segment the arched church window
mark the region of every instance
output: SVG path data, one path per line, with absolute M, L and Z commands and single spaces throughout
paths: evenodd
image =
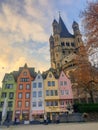
M 72 42 L 71 45 L 73 48 L 75 46 L 74 42 Z
M 66 46 L 70 46 L 69 42 L 66 42 Z
M 65 43 L 63 42 L 61 42 L 61 46 L 65 46 Z

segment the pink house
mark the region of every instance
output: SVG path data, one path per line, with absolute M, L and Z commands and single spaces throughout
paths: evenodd
M 62 71 L 59 77 L 58 84 L 58 90 L 60 101 L 60 108 L 61 112 L 66 112 L 71 106 L 73 102 L 73 96 L 71 84 L 70 80 L 69 80 L 63 71 Z

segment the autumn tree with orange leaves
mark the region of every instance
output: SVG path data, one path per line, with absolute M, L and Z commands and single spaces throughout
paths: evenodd
M 94 104 L 95 100 L 95 96 L 96 92 L 98 92 L 98 71 L 93 67 L 91 65 L 88 60 L 87 54 L 92 47 L 94 48 L 98 47 L 98 1 L 94 1 L 96 2 L 88 2 L 87 5 L 86 9 L 83 11 L 81 17 L 82 15 L 83 20 L 84 30 L 86 41 L 86 47 L 82 46 L 79 49 L 79 53 L 76 58 L 75 61 L 75 62 L 77 66 L 76 70 L 70 73 L 70 76 L 73 83 L 73 89 L 76 89 L 77 91 L 77 98 L 79 99 L 85 97 L 85 98 L 88 103 L 88 96 Z M 97 99 L 98 97 L 98 93 L 97 94 Z
M 82 12 L 82 15 L 81 15 L 83 19 L 84 31 L 87 43 L 87 49 L 89 50 L 90 47 L 98 47 L 98 1 L 97 0 L 94 2 L 88 2 L 87 5 L 86 9 Z
M 82 45 L 79 49 L 79 53 L 75 59 L 75 62 L 77 66 L 76 70 L 70 73 L 70 77 L 73 84 L 73 92 L 74 90 L 77 91 L 77 98 L 79 101 L 80 103 L 83 98 L 84 98 L 87 103 L 88 101 L 88 97 L 91 101 L 89 102 L 93 102 L 94 104 L 95 100 L 94 98 L 96 97 L 95 94 L 98 90 L 98 71 L 95 70 L 91 65 L 88 60 L 88 59 L 84 45 L 83 47 Z M 98 98 L 98 95 L 97 96 Z

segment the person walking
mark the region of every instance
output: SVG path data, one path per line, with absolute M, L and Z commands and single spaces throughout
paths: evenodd
M 48 121 L 47 116 L 48 115 L 44 114 L 44 124 L 48 124 Z
M 17 117 L 15 117 L 14 121 L 14 125 L 18 124 L 16 123 L 17 121 Z

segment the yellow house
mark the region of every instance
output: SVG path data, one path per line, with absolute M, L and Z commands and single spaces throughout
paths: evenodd
M 50 117 L 50 120 L 54 120 L 56 114 L 60 112 L 59 96 L 58 91 L 58 76 L 56 72 L 56 71 L 53 70 L 55 69 L 49 69 L 47 72 L 45 77 L 44 78 L 44 93 L 45 105 L 44 103 L 45 109 L 45 114 L 46 114 L 49 119 Z

